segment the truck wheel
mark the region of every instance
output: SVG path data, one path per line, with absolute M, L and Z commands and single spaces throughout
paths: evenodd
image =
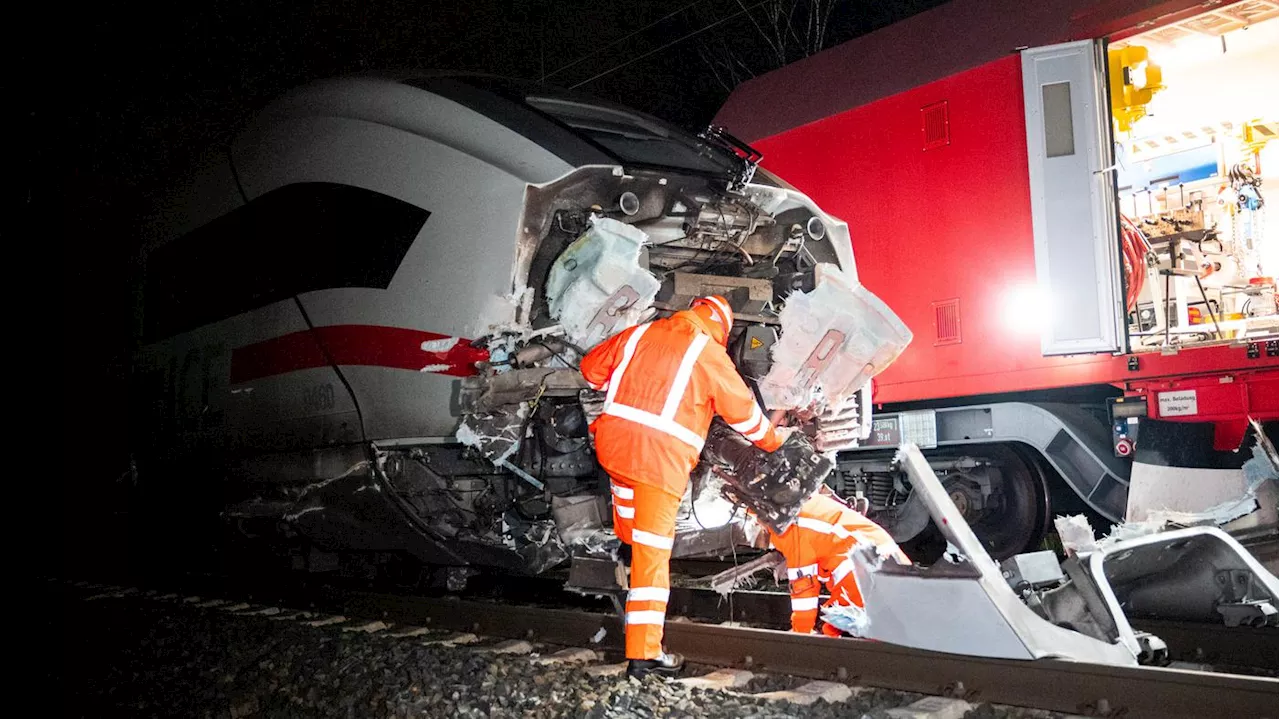
M 1040 464 L 1030 450 L 1014 445 L 992 445 L 973 448 L 969 453 L 986 459 L 1000 468 L 1002 478 L 996 493 L 998 501 L 971 526 L 989 554 L 998 562 L 1020 553 L 1033 550 L 1040 544 L 1050 524 L 1047 478 Z

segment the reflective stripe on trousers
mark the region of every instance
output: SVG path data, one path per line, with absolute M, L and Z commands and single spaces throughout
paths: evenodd
M 670 590 L 669 567 L 677 512 L 682 498 L 644 484 L 632 484 L 616 478 L 612 482 L 615 534 L 632 548 L 630 586 L 625 607 L 625 633 L 626 655 L 627 659 L 651 659 L 660 657 L 667 604 Z

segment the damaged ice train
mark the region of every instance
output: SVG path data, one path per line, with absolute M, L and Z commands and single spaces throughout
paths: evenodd
M 535 573 L 563 561 L 574 546 L 608 548 L 607 486 L 594 459 L 586 426 L 600 399 L 586 389 L 575 367 L 583 352 L 608 335 L 708 293 L 728 297 L 739 320 L 729 353 L 770 410 L 785 411 L 816 440 L 856 441 L 870 432 L 868 380 L 901 353 L 911 335 L 886 307 L 857 284 L 848 228 L 791 187 L 757 169 L 758 153 L 714 128 L 696 137 L 624 108 L 489 78 L 419 75 L 345 78 L 308 85 L 274 102 L 168 205 L 141 257 L 134 391 L 136 452 L 151 518 L 172 517 L 166 543 L 182 537 L 195 517 L 217 515 L 223 528 L 310 571 L 395 564 L 452 568 L 453 579 L 477 566 Z M 716 501 L 714 485 L 702 483 L 706 495 L 677 539 L 677 557 L 751 540 Z

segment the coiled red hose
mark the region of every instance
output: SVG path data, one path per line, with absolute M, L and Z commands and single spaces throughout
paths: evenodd
M 1150 244 L 1142 232 L 1132 220 L 1122 214 L 1121 246 L 1126 282 L 1126 310 L 1132 312 L 1135 308 L 1146 279 L 1146 256 L 1150 249 Z

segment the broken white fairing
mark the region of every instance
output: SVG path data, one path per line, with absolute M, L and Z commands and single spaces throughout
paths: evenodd
M 863 637 L 919 648 L 967 655 L 1017 659 L 1060 658 L 1116 665 L 1161 664 L 1167 660 L 1168 649 L 1160 638 L 1134 630 L 1129 619 L 1160 619 L 1258 626 L 1276 623 L 1277 581 L 1241 545 L 1216 527 L 1195 527 L 1112 542 L 1101 549 L 1083 540 L 1088 526 L 1068 521 L 1058 524 L 1083 551 L 1065 561 L 1055 578 L 1010 586 L 1006 572 L 989 557 L 914 444 L 901 447 L 898 459 L 928 508 L 932 519 L 959 556 L 924 569 L 883 562 L 869 554 L 855 553 L 855 572 L 866 603 L 866 615 L 830 617 L 839 625 L 847 624 Z
M 765 184 L 733 185 L 699 176 L 597 166 L 580 168 L 555 181 L 527 189 L 510 296 L 495 301 L 481 340 L 491 356 L 477 377 L 464 380 L 458 403 L 463 415 L 457 439 L 517 475 L 507 487 L 515 503 L 544 504 L 549 496 L 584 496 L 600 491 L 587 425 L 598 401 L 583 385 L 576 368 L 584 354 L 605 338 L 655 316 L 685 309 L 695 297 L 717 293 L 730 301 L 738 321 L 728 343 L 729 353 L 750 384 L 762 380 L 767 408 L 792 411 L 817 439 L 822 433 L 824 413 L 839 420 L 842 441 L 855 443 L 869 425 L 869 399 L 860 395 L 871 375 L 883 369 L 905 346 L 911 334 L 881 302 L 857 283 L 847 226 L 821 212 L 807 197 L 791 189 Z M 755 545 L 758 539 L 714 488 L 686 501 L 676 540 L 676 556 L 729 552 L 734 544 Z M 598 535 L 577 525 L 573 535 L 599 549 Z

